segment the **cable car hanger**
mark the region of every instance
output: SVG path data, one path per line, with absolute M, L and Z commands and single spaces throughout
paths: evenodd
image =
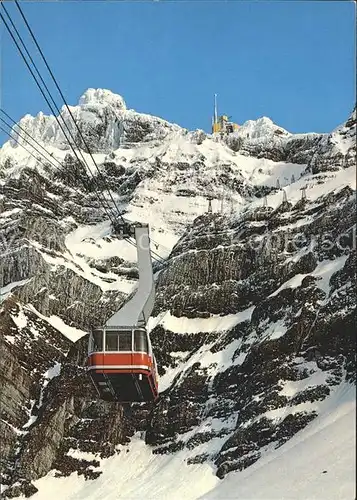
M 149 335 L 146 328 L 147 322 L 153 310 L 155 298 L 155 287 L 150 247 L 149 228 L 148 224 L 124 222 L 116 222 L 113 226 L 120 239 L 135 237 L 137 251 L 139 274 L 139 280 L 137 290 L 115 314 L 109 318 L 103 327 L 95 329 L 90 333 L 88 352 L 88 371 L 99 396 L 102 400 L 120 402 L 124 403 L 150 401 L 156 400 L 158 396 L 158 387 L 157 366 Z

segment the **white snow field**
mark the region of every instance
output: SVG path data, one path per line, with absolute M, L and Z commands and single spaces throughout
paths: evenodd
M 201 500 L 226 499 L 253 500 L 323 500 L 355 500 L 356 490 L 356 387 L 344 383 L 336 392 L 334 396 L 324 401 L 321 406 L 322 413 L 304 429 L 299 432 L 280 448 L 271 452 L 251 466 L 240 472 L 231 473 L 210 492 L 202 495 Z
M 104 471 L 97 480 L 92 481 L 73 473 L 68 478 L 54 478 L 55 470 L 34 483 L 39 490 L 32 498 L 36 500 L 132 500 L 136 499 L 157 500 L 224 500 L 228 499 L 247 500 L 354 500 L 356 493 L 355 483 L 356 467 L 355 449 L 356 445 L 356 387 L 345 383 L 335 389 L 332 395 L 320 404 L 319 416 L 280 448 L 267 450 L 266 454 L 254 464 L 243 471 L 229 473 L 222 481 L 215 476 L 213 466 L 209 464 L 187 465 L 186 460 L 190 452 L 184 450 L 175 454 L 165 455 L 152 454 L 150 447 L 146 445 L 138 432 L 128 446 L 118 446 L 119 453 L 111 458 L 101 460 L 93 454 L 73 452 L 72 456 L 89 460 L 94 459 L 101 461 L 100 469 Z
M 174 455 L 154 455 L 138 434 L 132 440 L 129 447 L 119 446 L 120 454 L 101 461 L 104 467 L 102 475 L 95 481 L 87 481 L 76 473 L 67 478 L 55 478 L 53 472 L 33 483 L 40 489 L 32 498 L 36 500 L 83 500 L 152 499 L 193 500 L 199 498 L 201 494 L 210 490 L 218 484 L 219 480 L 214 474 L 213 468 L 209 464 L 188 466 L 185 463 L 185 451 L 180 452 Z M 91 454 L 74 454 L 75 458 L 98 459 Z

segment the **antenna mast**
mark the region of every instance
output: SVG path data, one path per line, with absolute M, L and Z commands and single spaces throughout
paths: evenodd
M 217 104 L 217 95 L 215 92 L 214 97 L 214 123 L 216 124 L 218 121 Z

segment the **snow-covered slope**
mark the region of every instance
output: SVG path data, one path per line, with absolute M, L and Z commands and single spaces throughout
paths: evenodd
M 340 500 L 353 499 L 356 493 L 355 478 L 356 467 L 355 452 L 356 432 L 355 428 L 356 412 L 356 398 L 355 387 L 345 383 L 321 405 L 321 409 L 317 418 L 277 450 L 268 450 L 264 458 L 255 464 L 241 472 L 233 473 L 221 481 L 216 477 L 211 466 L 207 464 L 187 465 L 188 452 L 182 451 L 172 455 L 153 455 L 138 432 L 134 437 L 129 446 L 118 446 L 115 455 L 108 459 L 98 461 L 104 472 L 95 482 L 86 481 L 84 477 L 74 474 L 69 478 L 56 479 L 54 472 L 34 483 L 39 492 L 32 496 L 33 500 L 47 500 L 50 496 L 56 500 L 105 500 L 146 498 L 150 500 L 183 499 L 191 500 L 228 499 L 261 500 L 272 499 L 300 500 L 304 499 L 319 500 Z M 80 453 L 73 450 L 69 453 L 75 457 L 90 460 L 98 460 L 98 456 L 88 453 Z
M 200 500 L 227 499 L 262 500 L 270 499 L 293 500 L 309 499 L 314 500 L 342 500 L 356 498 L 356 459 L 355 455 L 356 445 L 356 388 L 347 384 L 341 387 L 326 401 L 322 405 L 317 418 L 304 429 L 299 432 L 278 450 L 273 450 L 258 462 L 241 472 L 231 474 L 210 492 L 202 496 Z
M 5 388 L 0 399 L 6 409 L 0 422 L 0 432 L 7 449 L 1 464 L 6 494 L 18 498 L 23 492 L 41 500 L 57 490 L 61 498 L 135 498 L 152 494 L 154 498 L 231 498 L 236 488 L 241 498 L 275 498 L 304 498 L 310 484 L 316 499 L 333 463 L 326 462 L 327 473 L 311 475 L 290 492 L 282 475 L 306 471 L 304 457 L 310 457 L 310 440 L 316 448 L 315 460 L 322 464 L 324 450 L 341 450 L 339 440 L 324 444 L 326 433 L 339 430 L 353 416 L 353 389 L 346 390 L 354 380 L 354 346 L 355 178 L 354 142 L 356 134 L 356 114 L 330 134 L 291 134 L 264 118 L 244 124 L 238 132 L 222 138 L 199 131 L 190 132 L 160 119 L 128 110 L 122 97 L 102 89 L 89 89 L 71 109 L 90 147 L 101 174 L 84 152 L 90 169 L 101 190 L 103 176 L 119 209 L 131 220 L 150 222 L 153 250 L 166 260 L 156 265 L 157 297 L 154 313 L 148 324 L 157 357 L 160 377 L 160 397 L 155 405 L 137 406 L 130 421 L 121 406 L 98 402 L 84 370 L 86 355 L 86 331 L 112 314 L 137 283 L 135 248 L 115 237 L 109 220 L 84 174 L 84 167 L 73 157 L 54 118 L 40 114 L 35 118 L 27 116 L 19 123 L 43 144 L 59 164 L 41 163 L 10 141 L 0 149 L 0 338 L 0 378 Z M 343 494 L 350 494 L 351 446 L 335 471 Z M 261 491 L 265 475 L 273 476 L 272 467 L 282 489 L 271 484 Z M 62 109 L 62 116 L 69 121 L 68 110 Z M 208 212 L 210 198 L 213 213 Z

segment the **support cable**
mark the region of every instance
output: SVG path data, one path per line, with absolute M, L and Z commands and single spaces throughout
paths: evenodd
M 0 11 L 0 17 L 3 21 L 7 30 L 16 46 L 20 54 L 37 85 L 46 102 L 54 116 L 62 132 L 79 164 L 83 164 L 78 156 L 61 123 L 54 110 L 52 105 L 49 101 L 37 79 L 37 78 L 22 51 L 9 26 L 4 17 Z M 24 47 L 27 54 L 39 75 L 39 77 L 54 104 L 54 105 L 70 135 L 75 145 L 76 145 L 74 138 L 59 110 L 58 106 L 53 99 L 49 90 L 38 70 L 21 37 L 16 28 L 14 28 Z M 113 220 L 109 212 L 111 207 L 103 195 L 103 199 L 108 203 L 106 208 L 98 193 L 94 185 L 94 190 L 98 200 L 102 205 L 109 219 L 113 222 Z M 93 184 L 95 184 L 94 177 L 80 149 L 79 152 L 81 154 L 84 164 L 88 169 L 93 179 Z M 10 17 L 5 8 L 2 2 L 0 2 L 8 17 Z M 12 20 L 11 22 L 13 26 Z
M 95 166 L 102 181 L 106 184 L 105 178 L 103 176 L 93 156 L 87 143 L 84 138 L 80 129 L 72 113 L 52 71 L 48 64 L 43 52 L 23 12 L 17 0 L 15 0 L 16 6 L 19 11 L 22 18 L 25 23 L 28 30 L 43 60 L 62 99 L 65 105 L 67 110 L 73 121 L 76 127 L 81 139 L 87 150 Z M 107 186 L 107 190 L 115 208 L 116 208 L 118 214 L 124 224 L 125 221 L 113 197 L 111 192 Z
M 80 149 L 77 145 L 71 131 L 68 126 L 50 92 L 30 54 L 23 40 L 6 9 L 2 2 L 0 2 L 8 18 L 26 53 L 34 67 L 41 81 L 56 109 L 59 115 L 59 117 L 57 117 L 52 105 L 49 101 L 21 49 L 4 17 L 0 11 L 0 18 L 3 20 L 4 24 L 34 80 L 56 120 L 73 153 L 80 164 L 82 163 L 58 118 L 61 117 L 62 121 L 75 145 L 76 145 L 84 163 L 87 167 L 92 177 L 95 186 L 95 179 Z M 38 50 L 65 104 L 65 106 L 77 129 L 80 137 L 88 152 L 104 184 L 107 185 L 105 179 L 100 171 L 76 121 L 54 76 L 28 22 L 21 8 L 16 0 L 14 1 L 25 23 Z M 114 224 L 110 214 L 107 209 L 111 210 L 108 200 L 103 196 L 104 199 L 107 203 L 107 207 L 105 206 L 94 186 L 93 187 L 98 200 L 103 207 L 110 221 Z M 106 188 L 122 222 L 126 223 L 108 187 Z M 152 250 L 152 254 L 156 256 L 154 259 L 162 262 L 165 260 Z M 28 143 L 39 153 L 41 154 L 33 145 L 19 134 L 15 132 L 20 137 Z M 34 157 L 34 155 L 5 131 L 12 139 L 19 144 Z M 126 238 L 123 238 L 131 244 L 136 247 L 135 243 Z M 49 154 L 34 138 L 31 139 Z M 83 181 L 83 189 L 87 189 L 84 183 Z M 17 126 L 23 130 L 18 124 Z M 29 135 L 25 130 L 24 132 Z

